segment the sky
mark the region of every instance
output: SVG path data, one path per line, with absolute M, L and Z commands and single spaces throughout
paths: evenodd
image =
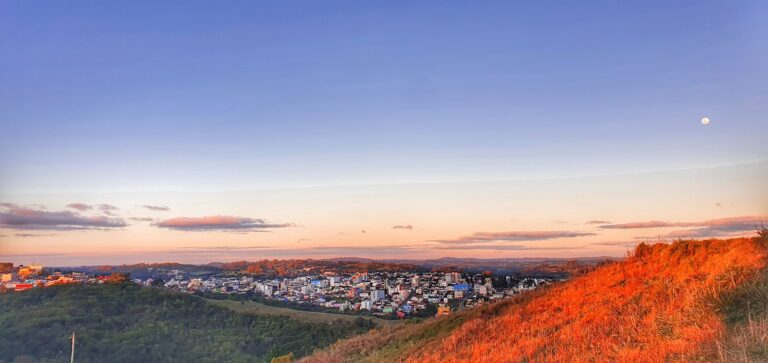
M 456 2 L 262 1 L 200 2 L 2 1 L 0 13 L 0 260 L 65 265 L 176 261 L 199 263 L 248 259 L 354 256 L 376 258 L 621 256 L 638 241 L 754 235 L 754 225 L 768 219 L 768 142 L 768 26 L 764 21 L 768 5 L 763 1 L 597 2 Z

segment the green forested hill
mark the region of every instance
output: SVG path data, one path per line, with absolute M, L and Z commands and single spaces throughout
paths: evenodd
M 371 324 L 367 321 L 323 323 L 308 323 L 277 316 L 258 316 L 240 313 L 206 303 L 203 299 L 185 294 L 126 284 L 94 286 L 62 286 L 32 289 L 24 292 L 0 294 L 0 360 L 11 363 L 16 357 L 29 356 L 40 362 L 67 361 L 70 351 L 70 331 L 77 330 L 76 362 L 253 362 L 268 361 L 273 357 L 291 352 L 297 357 L 311 353 L 315 348 L 325 346 L 341 338 L 368 330 Z

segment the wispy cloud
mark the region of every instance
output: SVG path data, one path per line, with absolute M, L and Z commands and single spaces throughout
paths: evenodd
M 732 237 L 755 231 L 764 221 L 768 221 L 768 216 L 740 216 L 736 217 L 722 218 L 695 222 L 678 222 L 656 221 L 634 222 L 615 224 L 602 225 L 598 228 L 605 229 L 641 229 L 664 228 L 683 228 L 688 227 L 688 229 L 682 229 L 661 233 L 654 237 L 642 236 L 634 238 L 639 240 L 701 238 L 728 237 Z
M 639 241 L 605 241 L 603 242 L 597 242 L 591 243 L 592 245 L 607 246 L 622 246 L 633 247 L 643 242 Z
M 173 253 L 182 254 L 234 256 L 231 254 L 236 253 L 237 258 L 247 258 L 248 254 L 255 256 L 277 256 L 284 257 L 307 256 L 331 256 L 335 257 L 346 256 L 370 256 L 410 254 L 423 250 L 423 248 L 430 245 L 398 245 L 388 246 L 384 245 L 364 246 L 311 246 L 300 248 L 278 248 L 271 246 L 217 246 L 195 247 L 187 247 L 173 251 Z
M 131 221 L 142 222 L 153 222 L 154 220 L 153 218 L 149 217 L 134 217 L 130 218 Z
M 433 247 L 439 250 L 485 250 L 508 251 L 525 251 L 548 250 L 564 250 L 583 249 L 585 246 L 566 246 L 562 247 L 554 246 L 529 246 L 510 244 L 471 244 L 469 245 L 441 245 Z
M 600 220 L 589 220 L 591 221 L 587 221 L 586 224 L 608 224 L 612 223 L 610 221 Z
M 127 225 L 122 219 L 116 218 L 109 218 L 105 216 L 85 216 L 69 211 L 49 211 L 24 207 L 9 203 L 3 203 L 0 207 L 0 227 L 27 230 L 66 230 L 89 229 L 115 228 L 124 227 Z
M 99 204 L 97 205 L 98 209 L 99 209 L 103 211 L 112 211 L 119 210 L 119 208 L 113 205 L 107 204 Z
M 66 207 L 73 209 L 75 209 L 81 211 L 86 211 L 92 209 L 93 207 L 87 204 L 81 203 L 71 203 L 66 205 L 68 206 Z
M 407 225 L 396 225 L 391 228 L 395 229 L 399 229 L 412 230 L 413 228 L 413 226 L 409 224 Z
M 182 247 L 182 250 L 187 251 L 231 251 L 235 250 L 240 251 L 256 250 L 273 249 L 276 247 L 272 246 L 203 246 L 201 247 Z
M 607 224 L 599 226 L 599 228 L 604 229 L 636 229 L 655 228 L 672 227 L 676 227 L 693 226 L 689 223 L 676 222 L 654 221 L 644 221 L 642 222 L 633 222 L 617 224 Z
M 471 235 L 449 240 L 436 240 L 434 241 L 443 244 L 452 244 L 456 245 L 467 244 L 474 244 L 494 242 L 514 242 L 537 241 L 562 238 L 567 238 L 591 236 L 597 235 L 596 233 L 586 232 L 564 231 L 509 231 L 507 232 L 479 232 Z
M 107 204 L 99 204 L 98 203 L 97 208 L 102 211 L 103 214 L 109 216 L 117 216 L 118 214 L 114 212 L 120 209 L 119 208 L 113 205 Z
M 159 206 L 147 205 L 143 205 L 141 206 L 145 208 L 154 211 L 170 211 L 170 208 L 166 206 Z
M 263 231 L 267 229 L 285 228 L 295 226 L 291 223 L 270 223 L 266 220 L 253 218 L 232 216 L 224 216 L 218 215 L 216 216 L 194 217 L 181 217 L 173 218 L 161 221 L 153 225 L 162 228 L 189 231 L 239 231 L 243 232 L 254 231 Z
M 735 217 L 715 219 L 697 222 L 679 222 L 653 221 L 633 222 L 618 224 L 610 224 L 602 225 L 598 228 L 605 229 L 633 229 L 656 228 L 683 227 L 716 227 L 736 229 L 754 228 L 754 226 L 759 224 L 763 221 L 768 220 L 768 216 L 741 216 Z
M 709 227 L 724 230 L 739 231 L 754 230 L 760 225 L 768 220 L 768 216 L 741 216 L 735 217 L 708 220 L 697 224 L 704 227 Z
M 43 234 L 27 233 L 16 233 L 15 232 L 14 237 L 23 237 L 21 238 L 28 237 L 38 237 L 53 236 L 56 234 L 50 233 Z
M 59 253 L 38 253 L 36 254 L 6 254 L 0 255 L 0 257 L 7 258 L 33 257 L 52 257 L 65 256 L 69 256 L 69 254 Z

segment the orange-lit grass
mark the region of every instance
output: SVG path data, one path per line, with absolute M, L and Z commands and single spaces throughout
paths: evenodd
M 406 360 L 413 362 L 599 362 L 655 362 L 717 359 L 716 344 L 725 332 L 723 318 L 716 310 L 718 299 L 747 280 L 753 278 L 764 265 L 766 252 L 757 239 L 742 239 L 727 240 L 679 241 L 672 244 L 640 245 L 627 260 L 602 267 L 586 275 L 549 289 L 532 300 L 517 304 L 503 302 L 499 312 L 490 317 L 477 317 L 467 321 L 445 338 L 411 351 Z

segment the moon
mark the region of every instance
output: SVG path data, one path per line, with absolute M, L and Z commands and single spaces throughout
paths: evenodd
M 703 126 L 709 125 L 710 121 L 711 120 L 707 117 L 703 117 L 701 120 L 702 125 L 705 125 Z

